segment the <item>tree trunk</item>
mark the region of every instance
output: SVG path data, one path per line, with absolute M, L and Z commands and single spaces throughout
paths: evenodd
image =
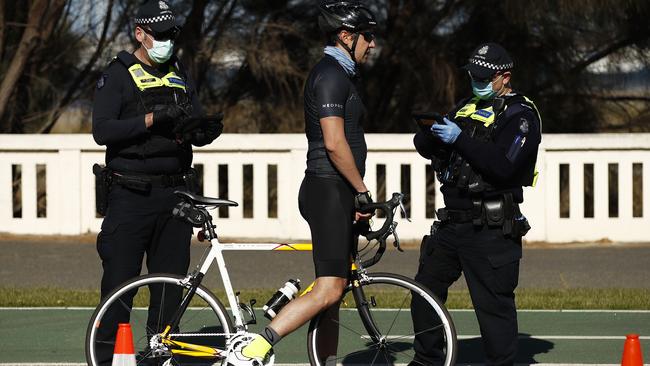
M 0 60 L 2 60 L 4 52 L 5 40 L 5 0 L 0 0 Z
M 65 0 L 34 0 L 30 7 L 27 25 L 24 31 L 15 54 L 8 68 L 0 85 L 0 132 L 11 132 L 11 120 L 7 118 L 3 118 L 10 98 L 21 75 L 31 55 L 38 44 L 44 29 L 52 29 L 50 25 L 58 21 L 58 15 L 65 5 Z

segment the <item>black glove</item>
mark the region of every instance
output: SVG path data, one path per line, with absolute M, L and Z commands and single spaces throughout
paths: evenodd
M 355 211 L 360 212 L 363 207 L 364 206 L 374 202 L 373 201 L 369 191 L 365 191 L 367 192 L 361 192 L 356 194 L 354 198 L 354 203 Z
M 183 117 L 187 117 L 186 113 L 182 108 L 175 104 L 169 105 L 161 105 L 154 107 L 153 114 L 153 125 L 160 124 L 172 123 L 177 121 Z
M 208 120 L 204 126 L 204 130 L 206 137 L 212 141 L 213 140 L 220 136 L 223 131 L 224 126 L 222 122 L 219 120 Z

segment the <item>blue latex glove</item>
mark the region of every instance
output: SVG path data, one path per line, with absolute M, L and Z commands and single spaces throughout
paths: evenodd
M 446 144 L 453 144 L 456 140 L 461 132 L 461 129 L 452 121 L 445 117 L 444 120 L 445 124 L 432 124 L 431 129 L 432 134 Z

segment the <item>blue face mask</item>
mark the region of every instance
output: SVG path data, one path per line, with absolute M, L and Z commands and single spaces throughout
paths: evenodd
M 476 97 L 484 100 L 488 100 L 493 98 L 497 92 L 493 90 L 493 82 L 479 82 L 472 80 L 471 82 L 473 93 Z M 500 75 L 495 81 L 502 76 Z
M 151 39 L 153 44 L 152 48 L 145 48 L 151 60 L 159 64 L 164 63 L 169 60 L 173 53 L 173 49 L 174 45 L 173 41 L 169 40 L 163 41 L 157 41 L 152 37 L 145 33 L 145 35 Z

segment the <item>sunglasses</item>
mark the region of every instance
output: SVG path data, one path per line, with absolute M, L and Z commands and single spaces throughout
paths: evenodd
M 156 32 L 151 29 L 147 27 L 143 28 L 142 28 L 146 33 L 152 36 L 155 40 L 160 41 L 174 40 L 176 39 L 178 35 L 180 30 L 176 27 L 173 27 L 163 32 Z
M 488 77 L 484 78 L 479 78 L 472 75 L 468 70 L 468 74 L 471 80 L 478 83 L 485 83 L 492 82 L 498 76 L 503 74 L 499 72 L 497 72 Z
M 374 33 L 369 31 L 365 31 L 360 33 L 368 43 L 370 43 L 375 40 L 376 37 Z

